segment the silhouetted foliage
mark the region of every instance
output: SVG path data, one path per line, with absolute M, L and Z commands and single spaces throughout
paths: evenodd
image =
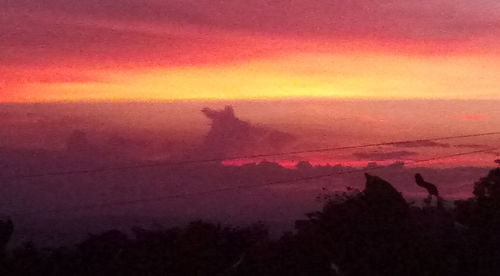
M 456 207 L 457 221 L 467 228 L 463 251 L 467 254 L 467 267 L 470 272 L 480 275 L 497 275 L 500 271 L 500 171 L 500 167 L 489 172 L 487 176 L 482 178 L 475 184 L 473 193 L 474 197 L 470 199 L 456 202 Z
M 0 259 L 3 258 L 6 247 L 12 235 L 14 228 L 13 224 L 10 218 L 9 218 L 5 221 L 0 220 Z
M 114 230 L 95 235 L 89 235 L 85 240 L 73 247 L 40 250 L 32 242 L 11 251 L 2 259 L 0 274 L 5 275 L 177 275 L 181 276 L 224 275 L 298 275 L 486 275 L 500 275 L 500 169 L 495 169 L 475 184 L 474 197 L 467 200 L 457 201 L 455 208 L 447 209 L 430 206 L 418 207 L 409 204 L 391 184 L 379 177 L 366 174 L 366 185 L 363 191 L 350 189 L 342 193 L 328 193 L 320 198 L 326 202 L 321 210 L 307 214 L 306 219 L 295 221 L 295 231 L 283 234 L 279 239 L 270 239 L 266 225 L 258 224 L 242 228 L 228 227 L 202 221 L 195 221 L 184 227 L 151 230 L 137 227 L 127 234 Z M 1 233 L 14 227 L 10 221 L 0 223 Z M 7 234 L 3 246 L 7 244 L 11 234 Z

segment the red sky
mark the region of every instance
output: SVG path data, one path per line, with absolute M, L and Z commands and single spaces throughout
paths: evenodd
M 483 99 L 500 98 L 497 82 L 499 69 L 500 2 L 492 0 L 467 1 L 463 0 L 418 1 L 400 0 L 373 1 L 363 0 L 251 0 L 214 1 L 210 0 L 121 0 L 45 0 L 0 0 L 0 75 L 0 102 L 104 100 L 238 99 L 299 97 L 386 98 L 438 98 Z

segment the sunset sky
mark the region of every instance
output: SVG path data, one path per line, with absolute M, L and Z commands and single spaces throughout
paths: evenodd
M 136 236 L 135 226 L 180 225 L 196 219 L 241 225 L 260 221 L 268 223 L 273 231 L 292 231 L 295 220 L 314 210 L 322 210 L 320 199 L 361 190 L 374 179 L 363 174 L 374 174 L 390 182 L 408 201 L 412 211 L 431 193 L 414 183 L 417 172 L 439 187 L 439 200 L 452 207 L 453 200 L 471 198 L 476 181 L 498 166 L 500 151 L 500 0 L 0 0 L 0 229 L 3 217 L 13 217 L 21 252 L 28 252 L 27 241 L 44 240 L 59 244 L 88 233 L 121 228 Z M 435 199 L 438 212 L 428 212 L 433 217 L 416 225 L 438 222 L 435 213 L 443 218 L 443 232 L 454 227 Z M 387 195 L 400 197 L 389 185 L 381 184 L 382 200 Z M 363 192 L 353 194 L 372 200 Z M 48 260 L 63 258 L 39 255 Z M 495 188 L 484 186 L 492 194 Z
M 79 0 L 0 0 L 0 102 L 90 101 L 208 99 L 251 99 L 323 97 L 385 99 L 413 98 L 452 99 L 500 99 L 498 80 L 500 73 L 500 2 L 495 0 L 448 0 L 430 1 L 390 0 L 380 1 L 358 0 L 232 0 L 228 1 L 200 0 Z

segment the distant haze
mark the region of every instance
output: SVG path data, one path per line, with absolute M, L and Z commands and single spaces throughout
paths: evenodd
M 391 141 L 409 140 L 497 131 L 496 127 L 500 118 L 499 101 L 370 101 L 284 100 L 280 101 L 197 101 L 166 103 L 145 103 L 1 104 L 0 163 L 1 215 L 11 215 L 17 224 L 16 241 L 33 239 L 48 243 L 63 243 L 74 240 L 89 232 L 115 227 L 126 229 L 132 226 L 153 224 L 174 225 L 198 218 L 242 224 L 263 219 L 277 232 L 291 228 L 291 221 L 320 206 L 317 196 L 351 187 L 361 189 L 364 183 L 362 172 L 340 175 L 335 173 L 381 165 L 387 166 L 371 172 L 390 180 L 410 201 L 424 197 L 426 192 L 414 184 L 413 175 L 418 172 L 438 186 L 441 195 L 448 200 L 470 196 L 474 182 L 494 166 L 498 150 L 413 164 L 408 160 L 418 160 L 484 149 L 498 145 L 499 136 L 489 136 L 438 141 L 415 141 L 380 147 L 370 147 L 339 151 L 272 156 L 264 158 L 230 159 L 235 156 L 275 153 Z M 135 169 L 128 169 L 70 175 L 17 178 L 17 176 L 146 164 L 150 162 L 165 162 L 202 159 L 219 158 L 226 161 Z M 326 174 L 335 174 L 331 177 L 287 183 L 288 180 Z M 249 185 L 264 185 L 249 189 L 237 187 Z M 266 186 L 275 181 L 286 181 L 282 184 Z M 209 191 L 222 189 L 230 190 L 214 193 Z M 175 195 L 182 195 L 178 198 L 168 198 Z
M 167 103 L 87 103 L 65 104 L 1 104 L 0 124 L 5 131 L 0 134 L 0 147 L 11 148 L 64 150 L 69 137 L 73 131 L 84 131 L 89 144 L 107 151 L 119 151 L 134 159 L 154 159 L 171 157 L 182 158 L 188 152 L 201 147 L 212 126 L 216 127 L 211 139 L 219 139 L 221 144 L 231 148 L 227 155 L 239 155 L 302 150 L 381 142 L 419 139 L 498 131 L 497 126 L 500 119 L 499 101 L 411 100 L 376 101 L 361 100 L 283 100 L 279 101 L 191 101 Z M 363 149 L 359 151 L 346 151 L 296 156 L 279 156 L 285 161 L 299 161 L 304 159 L 314 163 L 331 164 L 362 161 L 394 161 L 423 158 L 484 148 L 498 145 L 498 135 L 421 144 L 402 144 L 391 147 Z M 463 165 L 491 165 L 494 155 L 475 155 L 440 162 L 454 167 L 453 161 Z M 200 111 L 204 108 L 219 110 L 231 105 L 233 114 L 214 121 Z M 243 136 L 238 138 L 238 132 L 243 132 Z M 213 149 L 215 145 L 205 145 Z M 226 138 L 232 141 L 221 140 Z

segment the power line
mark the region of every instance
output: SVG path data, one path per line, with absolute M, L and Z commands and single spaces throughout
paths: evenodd
M 258 184 L 244 185 L 225 187 L 209 190 L 197 192 L 176 194 L 172 195 L 148 198 L 120 201 L 109 202 L 107 203 L 83 205 L 70 208 L 49 210 L 42 212 L 34 212 L 14 214 L 12 215 L 22 216 L 33 215 L 45 213 L 57 213 L 70 212 L 91 209 L 103 208 L 115 206 L 132 205 L 147 202 L 161 201 L 171 199 L 185 198 L 229 191 L 236 190 L 250 189 L 298 182 L 316 180 L 334 176 L 382 169 L 388 167 L 383 165 L 371 167 L 354 169 L 326 174 L 285 180 L 268 182 L 263 184 Z M 409 160 L 410 164 L 415 164 L 461 156 L 494 151 L 500 149 L 499 147 L 485 149 L 458 153 L 423 159 L 417 159 Z
M 449 136 L 411 140 L 393 141 L 367 144 L 336 147 L 313 149 L 308 150 L 292 151 L 272 153 L 267 153 L 251 155 L 245 155 L 205 159 L 183 160 L 159 162 L 124 166 L 98 168 L 77 170 L 59 171 L 38 174 L 16 175 L 5 178 L 8 179 L 18 179 L 31 178 L 50 177 L 83 174 L 99 173 L 104 172 L 136 169 L 184 165 L 205 163 L 216 162 L 220 162 L 230 160 L 247 159 L 268 157 L 290 155 L 296 154 L 313 153 L 338 151 L 343 150 L 382 146 L 390 146 L 403 145 L 413 143 L 438 141 L 486 136 L 496 135 L 500 135 L 500 132 L 489 132 L 485 133 L 481 133 L 465 135 Z

